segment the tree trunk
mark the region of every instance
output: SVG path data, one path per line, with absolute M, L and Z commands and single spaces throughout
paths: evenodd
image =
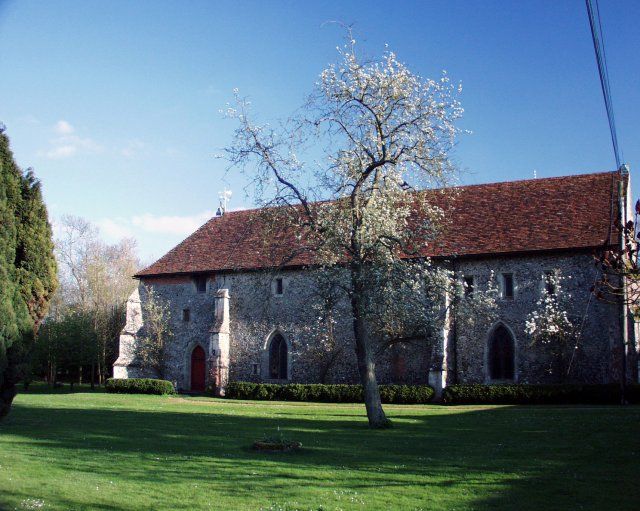
M 375 363 L 373 359 L 370 347 L 366 343 L 362 346 L 356 348 L 357 359 L 361 382 L 363 388 L 365 404 L 370 427 L 375 428 L 385 428 L 390 427 L 390 421 L 388 420 L 382 407 L 380 394 L 375 372 Z
M 370 428 L 389 428 L 391 424 L 382 407 L 380 394 L 375 372 L 375 363 L 372 349 L 365 322 L 362 316 L 362 308 L 361 304 L 362 290 L 359 282 L 354 282 L 353 293 L 351 300 L 352 311 L 353 315 L 353 325 L 356 348 L 357 363 L 364 396 L 365 405 Z
M 12 382 L 10 382 L 5 379 L 0 387 L 0 420 L 8 414 L 11 407 L 12 402 L 17 392 L 15 384 Z
M 102 342 L 102 357 L 99 363 L 99 385 L 103 385 L 106 376 L 107 370 L 106 347 L 106 342 L 104 339 Z M 104 372 L 102 368 L 103 368 L 104 366 Z
M 335 348 L 330 355 L 328 360 L 321 366 L 320 373 L 320 383 L 324 384 L 328 384 L 328 378 L 329 372 L 333 367 L 338 357 L 342 352 L 342 348 Z
M 7 351 L 7 365 L 1 380 L 0 381 L 0 420 L 9 413 L 13 400 L 17 393 L 17 387 L 16 387 L 20 380 L 20 373 L 18 369 L 18 365 L 21 361 L 19 355 L 14 351 L 14 347 L 10 347 Z
M 0 386 L 0 420 L 8 414 L 10 410 L 12 402 L 17 392 L 16 386 L 15 369 L 10 365 L 5 371 L 4 377 Z

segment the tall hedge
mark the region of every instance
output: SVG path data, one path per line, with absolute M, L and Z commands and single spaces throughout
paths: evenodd
M 442 399 L 444 404 L 620 404 L 622 400 L 620 384 L 570 384 L 548 385 L 509 384 L 501 385 L 465 384 L 447 386 L 443 392 Z
M 262 400 L 302 401 L 344 403 L 363 403 L 364 397 L 361 385 L 337 384 L 277 384 L 242 382 L 229 382 L 226 391 L 226 397 L 233 399 Z M 409 404 L 422 404 L 430 402 L 434 395 L 433 389 L 426 385 L 379 385 L 382 403 Z
M 4 127 L 0 124 L 0 419 L 8 413 L 16 391 L 14 386 L 21 378 L 34 341 L 38 326 L 46 314 L 50 299 L 57 286 L 56 270 L 51 229 L 39 182 L 31 170 L 23 172 L 15 162 Z
M 106 381 L 106 391 L 110 393 L 139 394 L 172 395 L 176 393 L 175 389 L 172 382 L 166 380 L 146 378 L 135 378 L 121 379 L 111 378 Z

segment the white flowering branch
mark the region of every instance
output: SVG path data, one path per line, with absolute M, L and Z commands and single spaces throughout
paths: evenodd
M 380 60 L 364 61 L 356 56 L 354 38 L 349 33 L 349 41 L 339 52 L 339 61 L 322 72 L 314 90 L 300 115 L 290 118 L 277 129 L 249 120 L 248 103 L 236 93 L 236 106 L 226 113 L 238 121 L 233 144 L 225 151 L 232 166 L 241 168 L 252 176 L 258 202 L 262 206 L 281 206 L 264 210 L 275 230 L 284 226 L 296 226 L 302 241 L 314 251 L 314 260 L 321 270 L 342 275 L 337 286 L 345 292 L 353 319 L 353 336 L 370 426 L 381 427 L 388 423 L 381 406 L 375 374 L 375 352 L 380 339 L 393 339 L 413 314 L 415 330 L 427 331 L 424 325 L 433 324 L 443 293 L 450 285 L 431 261 L 406 259 L 417 255 L 438 231 L 442 222 L 442 211 L 416 190 L 449 183 L 455 170 L 448 156 L 460 131 L 455 124 L 463 111 L 456 97 L 461 88 L 453 86 L 445 72 L 438 80 L 424 79 L 413 73 L 391 52 L 385 52 Z M 312 165 L 305 163 L 310 143 L 323 151 L 324 159 Z
M 544 286 L 541 296 L 536 303 L 534 309 L 527 317 L 525 323 L 525 331 L 533 344 L 539 344 L 546 347 L 553 358 L 548 369 L 550 373 L 555 373 L 561 379 L 566 376 L 569 369 L 569 359 L 572 350 L 578 349 L 577 343 L 579 338 L 578 322 L 571 318 L 568 311 L 571 295 L 565 291 L 565 282 L 571 277 L 564 277 L 558 272 L 545 275 Z

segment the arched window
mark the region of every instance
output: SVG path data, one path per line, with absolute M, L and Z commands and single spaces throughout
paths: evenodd
M 504 325 L 500 324 L 494 330 L 489 340 L 488 351 L 488 355 L 489 373 L 491 380 L 513 380 L 515 376 L 515 342 L 510 332 Z
M 269 348 L 269 377 L 273 379 L 287 379 L 288 373 L 288 361 L 287 344 L 284 338 L 280 334 L 276 334 L 272 339 Z

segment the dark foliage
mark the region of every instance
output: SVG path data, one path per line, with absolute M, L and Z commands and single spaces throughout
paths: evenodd
M 625 388 L 625 400 L 630 404 L 640 404 L 640 384 L 628 384 Z
M 142 378 L 116 379 L 112 378 L 106 381 L 105 388 L 107 392 L 113 393 L 136 394 L 171 395 L 176 393 L 174 386 L 170 381 L 165 380 Z
M 333 384 L 273 384 L 242 382 L 232 382 L 227 386 L 226 397 L 233 399 L 265 400 L 300 401 L 331 402 L 338 403 L 359 403 L 363 402 L 364 397 L 361 385 Z M 418 386 L 402 385 L 380 385 L 380 392 L 383 403 L 409 404 L 421 404 L 430 402 L 434 394 L 433 388 L 425 385 Z
M 0 418 L 8 413 L 16 390 L 16 383 L 25 378 L 29 378 L 29 361 L 38 327 L 47 312 L 50 299 L 57 286 L 56 265 L 53 250 L 52 234 L 39 183 L 30 169 L 24 174 L 14 160 L 4 128 L 0 125 Z
M 640 206 L 640 199 L 635 203 L 635 213 L 634 220 L 628 220 L 624 222 L 620 216 L 614 220 L 614 227 L 620 237 L 620 244 L 610 246 L 605 250 L 597 250 L 594 254 L 596 267 L 599 271 L 599 277 L 591 289 L 598 299 L 612 303 L 623 302 L 630 307 L 631 311 L 636 317 L 640 317 L 640 294 L 636 291 L 640 280 L 640 232 L 639 228 Z
M 93 327 L 94 319 L 89 313 L 78 310 L 73 310 L 60 317 L 49 317 L 40 329 L 37 343 L 33 352 L 32 367 L 36 375 L 46 375 L 46 380 L 54 384 L 60 380 L 72 383 L 78 380 L 80 372 L 85 368 L 90 368 L 99 355 L 95 331 Z M 91 371 L 87 370 L 85 375 L 89 376 L 85 381 L 92 381 Z
M 548 385 L 530 385 L 518 384 L 494 385 L 468 384 L 470 385 L 452 385 L 445 388 L 443 392 L 443 403 L 448 404 L 618 404 L 622 402 L 621 395 L 621 387 L 617 384 L 588 385 L 574 384 Z M 627 398 L 631 397 L 639 403 L 640 393 L 638 385 L 627 386 L 629 396 Z

